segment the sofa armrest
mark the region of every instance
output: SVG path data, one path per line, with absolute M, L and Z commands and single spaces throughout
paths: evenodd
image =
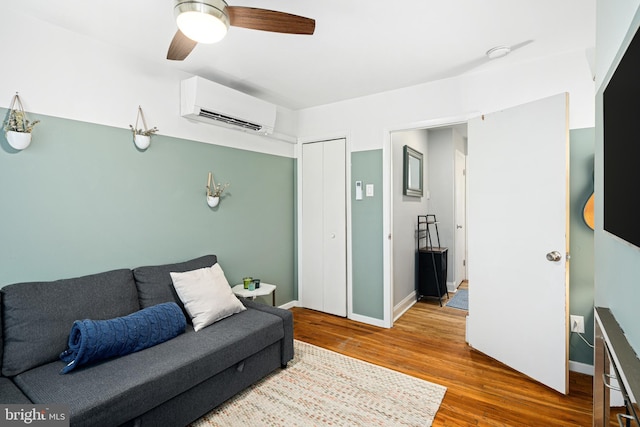
M 281 346 L 282 356 L 281 364 L 284 368 L 289 361 L 293 359 L 294 354 L 293 341 L 293 316 L 291 311 L 255 302 L 249 299 L 244 299 L 240 298 L 241 302 L 248 308 L 259 310 L 279 317 L 283 320 L 284 336 Z
M 0 377 L 0 402 L 4 404 L 28 404 L 32 403 L 22 392 L 9 378 L 5 377 Z

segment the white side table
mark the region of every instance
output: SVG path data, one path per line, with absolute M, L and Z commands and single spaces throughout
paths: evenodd
M 237 296 L 245 298 L 250 298 L 254 299 L 258 296 L 268 296 L 270 293 L 272 296 L 272 305 L 275 306 L 275 295 L 276 285 L 265 283 L 260 283 L 260 287 L 252 291 L 244 288 L 244 284 L 239 284 L 232 287 L 233 293 Z

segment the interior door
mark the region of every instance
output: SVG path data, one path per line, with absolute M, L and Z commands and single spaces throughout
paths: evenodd
M 466 253 L 467 249 L 466 240 L 466 163 L 466 156 L 457 149 L 455 152 L 455 197 L 454 202 L 455 214 L 455 224 L 454 237 L 455 241 L 454 252 L 454 272 L 455 286 L 459 286 L 461 282 L 467 278 L 466 267 Z
M 473 119 L 469 122 L 467 170 L 468 180 L 468 264 L 469 294 L 468 341 L 472 347 L 562 393 L 568 393 L 568 263 L 567 258 L 569 237 L 568 232 L 568 94 L 562 94 Z
M 347 313 L 346 248 L 346 141 L 342 139 L 303 144 L 302 149 L 302 201 L 300 271 L 300 279 L 299 283 L 301 306 L 344 317 Z

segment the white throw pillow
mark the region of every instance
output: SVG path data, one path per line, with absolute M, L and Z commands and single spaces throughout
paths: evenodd
M 247 309 L 233 293 L 221 267 L 216 263 L 211 267 L 180 273 L 171 272 L 170 274 L 176 291 L 191 318 L 195 332 L 219 320 Z

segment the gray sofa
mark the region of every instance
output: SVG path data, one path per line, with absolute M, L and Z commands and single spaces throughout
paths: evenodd
M 59 373 L 66 364 L 59 360 L 60 353 L 66 349 L 70 330 L 74 321 L 84 319 L 112 319 L 160 303 L 174 301 L 183 307 L 172 286 L 170 272 L 183 272 L 211 266 L 217 262 L 216 255 L 209 255 L 181 263 L 116 270 L 88 276 L 49 282 L 22 283 L 5 286 L 0 291 L 2 298 L 2 319 L 0 403 L 13 404 L 67 404 L 70 409 L 71 426 L 116 426 L 120 425 L 153 426 L 184 426 L 200 417 L 232 396 L 273 371 L 286 365 L 293 358 L 293 320 L 289 311 L 249 301 L 241 301 L 248 309 L 217 322 L 197 332 L 188 324 L 185 332 L 170 340 L 138 352 L 79 367 L 64 376 Z

